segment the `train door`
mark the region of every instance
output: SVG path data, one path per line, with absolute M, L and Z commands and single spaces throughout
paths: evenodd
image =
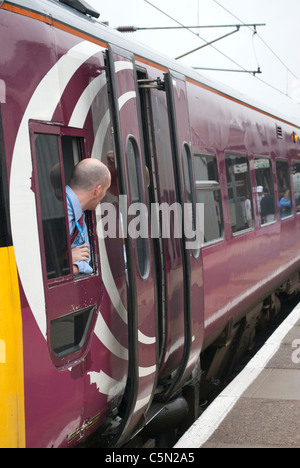
M 158 288 L 158 303 L 159 382 L 164 388 L 164 398 L 169 399 L 194 368 L 198 360 L 203 338 L 203 288 L 202 261 L 198 243 L 187 244 L 189 235 L 185 230 L 183 221 L 186 203 L 186 217 L 191 219 L 191 231 L 195 230 L 195 202 L 193 168 L 187 97 L 184 77 L 180 77 L 178 88 L 174 88 L 173 76 L 155 68 L 149 71 L 153 77 L 159 75 L 157 79 L 149 78 L 145 69 L 138 72 L 147 166 L 150 173 L 150 184 L 149 191 L 151 202 L 158 206 L 157 213 L 152 213 L 152 219 L 156 218 L 159 236 L 152 239 L 155 251 Z M 175 91 L 183 94 L 178 100 L 174 94 Z
M 157 225 L 158 234 L 152 236 L 153 247 L 155 251 L 158 293 L 157 298 L 159 365 L 159 384 L 164 390 L 171 386 L 174 381 L 173 377 L 181 365 L 184 353 L 184 279 L 184 274 L 181 241 L 180 204 L 178 209 L 175 174 L 170 131 L 168 107 L 163 71 L 158 70 L 150 71 L 151 74 L 157 73 L 161 75 L 156 79 L 149 79 L 146 70 L 140 69 L 138 73 L 141 108 L 141 113 L 143 120 L 143 128 L 146 160 L 150 178 L 149 191 L 151 203 L 158 208 L 152 212 L 152 222 Z
M 203 340 L 204 313 L 203 296 L 203 268 L 199 237 L 200 237 L 201 207 L 196 204 L 194 174 L 192 154 L 192 145 L 186 82 L 185 77 L 174 72 L 170 72 L 165 76 L 172 145 L 174 167 L 177 191 L 176 196 L 182 208 L 183 220 L 181 250 L 183 262 L 184 310 L 184 349 L 182 361 L 173 379 L 173 383 L 167 392 L 171 395 L 178 388 L 191 373 L 195 367 L 200 354 Z
M 58 369 L 70 368 L 83 360 L 88 351 L 102 296 L 102 283 L 99 260 L 96 254 L 98 248 L 95 231 L 95 222 L 92 215 L 86 218 L 89 229 L 92 271 L 87 274 L 75 275 L 73 269 L 65 187 L 70 179 L 73 167 L 85 156 L 84 139 L 85 135 L 83 131 L 66 128 L 31 121 L 30 128 L 33 162 L 33 169 L 32 190 L 35 192 L 41 248 L 46 314 L 47 319 L 46 332 L 51 359 Z
M 155 296 L 156 289 L 153 260 L 148 223 L 148 216 L 146 172 L 144 157 L 143 141 L 140 132 L 141 124 L 138 110 L 139 106 L 137 97 L 138 93 L 134 57 L 131 53 L 119 48 L 110 46 L 107 54 L 108 68 L 115 136 L 115 160 L 117 167 L 120 191 L 120 203 L 123 222 L 127 262 L 127 273 L 128 283 L 127 287 L 128 303 L 128 342 L 129 360 L 127 385 L 124 396 L 125 410 L 120 428 L 111 445 L 120 446 L 132 432 L 134 428 L 139 428 L 147 409 L 151 403 L 156 383 L 157 359 Z

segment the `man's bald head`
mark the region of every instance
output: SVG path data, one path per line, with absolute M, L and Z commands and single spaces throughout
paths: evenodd
M 96 159 L 85 159 L 78 163 L 74 168 L 69 185 L 76 195 L 82 207 L 83 211 L 88 210 L 95 210 L 97 206 L 104 197 L 108 188 L 110 187 L 111 181 L 111 175 L 109 170 L 103 163 Z
M 69 184 L 73 190 L 93 190 L 96 186 L 100 185 L 103 187 L 107 186 L 110 181 L 111 176 L 109 170 L 103 163 L 96 159 L 84 159 L 77 164 L 74 168 L 72 175 L 71 180 Z

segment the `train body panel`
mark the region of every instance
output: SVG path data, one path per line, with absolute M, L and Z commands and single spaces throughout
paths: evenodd
M 0 446 L 72 447 L 99 427 L 110 446 L 120 447 L 141 430 L 167 404 L 199 384 L 201 352 L 214 342 L 229 323 L 235 324 L 284 284 L 287 289 L 300 270 L 299 239 L 300 221 L 295 180 L 300 168 L 297 143 L 291 138 L 299 128 L 249 104 L 214 85 L 201 81 L 199 75 L 124 37 L 90 18 L 54 0 L 3 2 L 0 7 L 0 42 L 5 45 L 0 60 L 0 103 L 1 201 L 0 254 L 1 276 L 7 276 L 0 289 L 0 410 Z M 87 157 L 97 158 L 107 164 L 112 176 L 111 186 L 100 206 L 87 217 L 92 256 L 93 274 L 75 277 L 72 271 L 70 239 L 66 217 L 65 189 L 75 164 Z M 266 186 L 273 199 L 273 219 L 262 214 L 257 186 Z M 291 211 L 285 214 L 280 202 L 289 189 L 292 202 Z M 204 226 L 198 224 L 197 204 L 204 204 Z M 11 410 L 9 395 L 15 395 L 16 406 Z M 134 229 L 147 235 L 134 238 Z M 170 207 L 180 211 L 178 220 Z M 10 309 L 15 322 L 8 320 Z M 204 245 L 199 245 L 200 230 Z
M 298 159 L 298 150 L 291 142 L 290 138 L 295 128 L 287 126 L 285 139 L 278 138 L 277 130 L 281 122 L 238 103 L 233 98 L 226 96 L 221 98 L 198 85 L 198 89 L 191 86 L 191 100 L 194 104 L 190 105 L 195 154 L 212 155 L 217 156 L 220 188 L 223 194 L 223 199 L 226 203 L 223 208 L 223 234 L 221 239 L 216 238 L 214 242 L 207 242 L 203 247 L 203 257 L 205 277 L 205 339 L 209 344 L 211 336 L 231 319 L 240 316 L 241 310 L 246 310 L 252 305 L 266 297 L 268 291 L 272 291 L 294 271 L 298 269 L 299 262 L 298 247 L 299 218 L 285 219 L 280 223 L 260 225 L 260 215 L 255 198 L 257 185 L 255 168 L 258 158 L 266 158 L 270 163 L 270 169 L 275 182 L 274 195 L 278 201 L 275 205 L 275 219 L 280 220 L 279 198 L 280 194 L 278 175 L 276 171 L 276 161 L 287 160 L 290 166 Z M 232 229 L 231 214 L 229 210 L 226 171 L 226 158 L 229 154 L 246 156 L 249 161 L 249 171 L 251 178 L 251 189 L 253 198 L 253 225 L 235 234 Z M 293 213 L 298 212 L 296 204 L 293 205 Z M 199 115 L 198 108 L 204 110 Z
M 20 280 L 23 323 L 26 424 L 26 447 L 41 446 L 69 446 L 77 442 L 83 434 L 106 417 L 115 398 L 123 394 L 127 373 L 127 330 L 123 327 L 121 332 L 116 333 L 117 321 L 121 322 L 109 296 L 104 292 L 100 272 L 100 265 L 96 265 L 98 274 L 89 279 L 87 284 L 60 283 L 49 285 L 41 255 L 42 243 L 37 222 L 37 212 L 42 206 L 36 208 L 35 191 L 32 180 L 34 169 L 38 174 L 38 150 L 32 163 L 32 141 L 37 133 L 43 135 L 58 134 L 60 129 L 68 126 L 71 118 L 75 128 L 69 138 L 82 138 L 81 130 L 85 123 L 88 129 L 84 137 L 88 143 L 84 149 L 88 155 L 93 151 L 94 133 L 108 110 L 107 105 L 97 106 L 97 116 L 93 120 L 92 95 L 89 89 L 91 79 L 99 76 L 99 60 L 93 56 L 102 54 L 102 46 L 85 44 L 78 38 L 61 31 L 55 31 L 56 36 L 49 26 L 32 18 L 1 11 L 2 24 L 12 31 L 11 49 L 7 47 L 1 67 L 3 80 L 6 84 L 5 103 L 2 107 L 3 133 L 11 193 L 10 208 L 13 240 Z M 65 357 L 57 359 L 61 347 L 74 344 L 61 337 L 59 327 L 68 327 L 62 318 L 75 311 L 73 328 L 80 326 L 75 323 L 78 312 L 93 307 L 93 316 L 85 342 L 86 349 L 75 350 Z M 115 277 L 116 291 L 122 295 L 126 308 L 126 292 L 124 296 L 124 266 L 122 279 L 122 268 Z M 106 82 L 100 78 L 95 87 L 99 93 Z M 74 104 L 81 105 L 81 116 L 75 120 L 78 109 Z M 106 334 L 105 346 L 96 337 Z M 122 252 L 122 240 L 118 239 L 117 249 Z M 109 330 L 119 336 L 117 341 L 110 335 Z M 28 70 L 29 63 L 33 74 L 33 81 Z M 35 411 L 37 398 L 39 402 L 39 411 Z M 110 149 L 108 140 L 103 152 Z M 84 117 L 82 128 L 78 121 Z M 62 413 L 64 405 L 70 409 Z M 10 73 L 14 78 L 14 84 L 9 78 Z M 106 305 L 100 312 L 101 302 Z M 48 125 L 55 122 L 50 131 Z M 53 366 L 62 367 L 60 372 Z M 62 328 L 64 334 L 67 328 Z

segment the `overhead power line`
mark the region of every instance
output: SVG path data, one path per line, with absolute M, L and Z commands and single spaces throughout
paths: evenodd
M 300 78 L 295 74 L 269 45 L 267 43 L 261 36 L 261 35 L 257 33 L 257 35 L 262 42 L 275 57 L 283 66 L 286 70 L 289 73 L 297 80 L 300 82 Z M 223 9 L 233 17 L 243 24 L 245 24 L 241 19 L 224 6 L 217 0 L 213 0 L 213 2 Z M 274 86 L 260 78 L 255 77 L 257 78 L 257 79 L 273 89 L 286 96 L 293 100 L 294 100 L 290 95 L 289 97 L 288 91 L 288 89 L 286 93 Z
M 148 0 L 143 0 L 147 3 L 165 16 L 167 17 L 176 23 L 183 28 L 184 28 L 192 34 L 199 38 L 200 39 L 207 45 L 209 45 L 208 41 L 207 41 L 197 33 L 193 31 L 193 29 L 188 28 L 183 24 L 155 5 L 153 4 Z M 230 61 L 246 73 L 249 73 L 248 70 L 234 60 L 215 46 L 212 44 L 210 44 L 211 47 Z M 254 28 L 254 33 L 256 33 L 256 28 Z
M 264 44 L 270 51 L 281 63 L 296 79 L 300 79 L 293 73 L 293 71 L 289 69 L 289 68 L 278 55 L 266 42 L 258 33 L 258 36 L 260 39 Z M 223 9 L 233 17 L 238 20 L 238 21 L 244 25 L 249 27 L 248 25 L 244 23 L 241 19 L 229 10 L 218 1 L 217 0 L 213 0 L 214 2 L 215 3 Z
M 294 101 L 295 101 L 288 93 L 284 92 L 273 85 L 258 77 L 253 72 L 249 71 L 244 67 L 226 54 L 216 47 L 215 45 L 211 44 L 211 47 L 215 50 L 220 54 L 230 61 L 246 73 L 252 74 L 255 78 L 274 90 L 287 97 Z M 161 13 L 176 23 L 181 27 L 185 29 L 196 36 L 207 44 L 209 43 L 191 28 L 187 27 L 164 11 L 152 3 L 148 0 L 143 0 L 147 3 Z M 258 35 L 261 40 L 266 46 L 282 64 L 291 75 L 299 81 L 300 81 L 299 77 L 294 74 L 290 69 L 272 49 L 264 40 L 257 32 L 254 27 L 254 35 Z M 216 4 L 225 10 L 241 23 L 244 25 L 247 25 L 243 21 L 231 12 L 220 3 L 216 0 L 213 0 Z M 200 8 L 197 15 L 200 16 Z M 247 27 L 252 28 L 252 24 Z M 259 64 L 258 69 L 260 70 Z

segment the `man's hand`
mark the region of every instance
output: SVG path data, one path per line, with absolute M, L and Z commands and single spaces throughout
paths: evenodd
M 84 261 L 89 261 L 90 251 L 88 244 L 83 244 L 83 245 L 72 248 L 72 263 L 74 264 L 75 262 Z

